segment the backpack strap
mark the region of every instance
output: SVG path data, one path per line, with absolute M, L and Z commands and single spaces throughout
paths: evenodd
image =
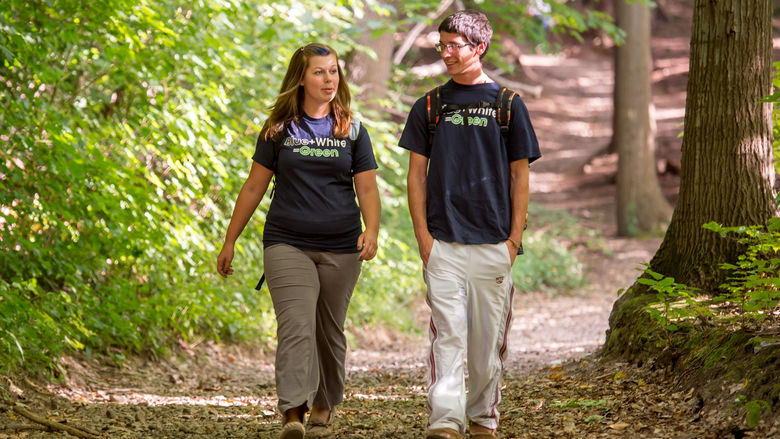
M 356 119 L 355 117 L 351 118 L 350 126 L 349 139 L 354 142 L 353 143 L 358 139 L 360 132 L 361 124 L 360 120 Z
M 349 135 L 351 152 L 352 159 L 352 163 L 354 166 L 355 153 L 360 135 L 361 128 L 362 124 L 359 120 L 353 117 L 350 123 L 350 131 Z M 351 165 L 350 174 L 354 176 L 354 169 Z
M 497 118 L 505 145 L 508 143 L 509 126 L 511 119 L 511 106 L 514 98 L 517 94 L 516 92 L 503 86 L 499 92 L 497 99 Z M 528 214 L 526 211 L 525 222 L 523 229 L 526 230 L 528 226 Z M 523 254 L 523 247 L 521 242 L 518 250 L 518 254 Z
M 503 86 L 499 91 L 496 104 L 497 104 L 497 119 L 505 145 L 508 143 L 509 126 L 511 119 L 511 106 L 514 98 L 517 94 L 516 92 Z M 526 212 L 523 230 L 526 230 L 528 226 L 528 213 Z M 519 244 L 518 255 L 524 254 L 522 242 Z
M 278 132 L 272 137 L 273 153 L 272 164 L 273 172 L 271 185 L 272 185 L 270 194 L 269 198 L 273 199 L 275 193 L 276 185 L 276 176 L 277 172 L 278 156 L 282 147 L 283 131 Z M 258 284 L 258 291 L 261 284 Z
M 500 127 L 501 133 L 505 143 L 506 144 L 508 140 L 509 127 L 511 119 L 511 105 L 514 98 L 517 93 L 516 92 L 505 87 L 502 87 L 499 91 L 496 104 L 497 106 L 497 119 Z
M 452 104 L 442 105 L 439 86 L 426 93 L 426 119 L 428 130 L 428 138 L 429 146 L 433 141 L 433 136 L 437 125 L 442 114 L 454 112 L 465 109 L 484 108 L 495 108 L 497 111 L 497 119 L 500 127 L 501 133 L 505 143 L 507 142 L 511 117 L 511 105 L 513 100 L 517 93 L 503 86 L 499 91 L 496 102 L 483 102 L 468 104 Z
M 426 120 L 428 128 L 428 142 L 431 146 L 433 139 L 434 133 L 439 120 L 442 108 L 441 107 L 440 87 L 437 87 L 426 93 Z

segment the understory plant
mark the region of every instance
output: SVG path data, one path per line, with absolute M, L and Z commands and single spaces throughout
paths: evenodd
M 667 344 L 671 342 L 671 333 L 678 330 L 682 322 L 694 317 L 705 323 L 717 314 L 723 319 L 738 321 L 741 329 L 750 330 L 764 322 L 774 324 L 780 311 L 780 254 L 780 218 L 772 218 L 766 226 L 744 226 L 726 227 L 712 221 L 702 226 L 706 229 L 718 233 L 724 238 L 736 240 L 744 249 L 735 263 L 724 263 L 719 266 L 726 274 L 726 281 L 712 297 L 705 297 L 695 288 L 675 282 L 674 278 L 653 271 L 647 264 L 642 277 L 637 282 L 647 286 L 656 293 L 657 300 L 646 307 L 651 319 L 655 321 L 664 329 Z
M 749 226 L 725 227 L 714 222 L 707 223 L 703 227 L 718 233 L 723 237 L 729 237 L 733 234 L 740 244 L 745 246 L 745 250 L 734 264 L 727 263 L 721 264 L 721 268 L 729 273 L 726 283 L 720 285 L 722 293 L 713 298 L 717 304 L 736 306 L 743 328 L 749 327 L 752 322 L 761 322 L 767 319 L 774 321 L 780 298 L 780 254 L 780 218 L 771 218 L 767 226 Z

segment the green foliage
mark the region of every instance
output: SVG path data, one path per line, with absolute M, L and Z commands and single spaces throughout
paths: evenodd
M 704 322 L 717 315 L 721 319 L 736 316 L 740 321 L 743 330 L 768 319 L 773 320 L 780 309 L 780 254 L 780 218 L 771 218 L 767 226 L 746 226 L 726 227 L 714 222 L 704 224 L 703 228 L 719 233 L 723 237 L 733 237 L 744 249 L 735 264 L 727 263 L 721 264 L 720 268 L 728 273 L 727 283 L 720 285 L 721 290 L 705 301 L 695 288 L 675 282 L 673 278 L 665 276 L 650 269 L 649 264 L 637 282 L 647 286 L 656 293 L 657 301 L 648 305 L 646 309 L 652 319 L 658 323 L 665 331 L 667 344 L 671 344 L 670 333 L 679 329 L 679 322 L 695 317 Z
M 755 429 L 761 419 L 762 411 L 766 410 L 771 412 L 771 406 L 765 400 L 752 400 L 748 401 L 746 395 L 738 395 L 736 403 L 741 406 L 745 417 L 746 426 L 750 429 Z
M 646 309 L 652 319 L 658 323 L 664 330 L 667 343 L 671 343 L 670 338 L 670 333 L 679 330 L 678 322 L 692 316 L 705 316 L 711 312 L 700 304 L 696 297 L 697 289 L 684 284 L 676 283 L 673 278 L 662 275 L 650 269 L 648 264 L 643 264 L 647 267 L 643 272 L 646 277 L 640 277 L 637 282 L 647 286 L 656 293 L 657 302 L 647 306 Z
M 276 92 L 291 52 L 303 43 L 339 34 L 338 41 L 330 41 L 341 53 L 354 45 L 353 9 L 323 1 L 254 2 L 206 0 L 190 7 L 169 1 L 123 0 L 86 4 L 61 0 L 31 7 L 29 1 L 10 0 L 0 12 L 0 104 L 0 137 L 5 145 L 0 154 L 0 272 L 4 273 L 0 301 L 0 365 L 48 366 L 64 350 L 108 351 L 117 348 L 131 352 L 164 353 L 172 338 L 269 338 L 274 332 L 270 298 L 251 289 L 262 271 L 260 238 L 264 214 L 260 211 L 237 247 L 236 278 L 225 281 L 214 276 L 214 260 L 237 193 L 247 173 L 255 135 Z
M 766 98 L 765 101 L 773 104 L 772 120 L 773 140 L 773 151 L 775 172 L 780 174 L 780 109 L 778 108 L 780 105 L 780 61 L 773 63 L 775 74 L 773 81 L 773 85 L 774 93 Z
M 751 321 L 762 321 L 768 318 L 772 319 L 780 301 L 780 253 L 780 218 L 770 218 L 768 226 L 751 226 L 725 227 L 714 222 L 706 223 L 703 228 L 719 233 L 724 238 L 733 233 L 738 236 L 737 241 L 746 248 L 735 264 L 725 263 L 720 267 L 729 273 L 728 282 L 720 286 L 725 292 L 714 297 L 717 303 L 736 305 L 741 316 L 743 327 L 747 327 Z
M 571 242 L 582 237 L 588 237 L 595 240 L 595 232 L 580 225 L 576 218 L 563 211 L 544 208 L 532 202 L 529 206 L 529 225 L 523 236 L 524 255 L 519 255 L 513 267 L 513 278 L 515 286 L 522 291 L 532 291 L 547 290 L 551 291 L 572 290 L 582 286 L 585 281 L 585 268 L 570 247 Z

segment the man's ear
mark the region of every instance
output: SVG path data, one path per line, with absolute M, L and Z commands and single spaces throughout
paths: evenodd
M 480 56 L 484 54 L 486 50 L 487 44 L 483 42 L 484 43 L 480 43 L 477 47 L 477 51 Z

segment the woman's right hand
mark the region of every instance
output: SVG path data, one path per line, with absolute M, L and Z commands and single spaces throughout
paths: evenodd
M 217 270 L 218 274 L 225 278 L 232 274 L 233 270 L 231 265 L 234 254 L 234 248 L 232 244 L 225 243 L 222 248 L 218 256 L 217 263 Z

